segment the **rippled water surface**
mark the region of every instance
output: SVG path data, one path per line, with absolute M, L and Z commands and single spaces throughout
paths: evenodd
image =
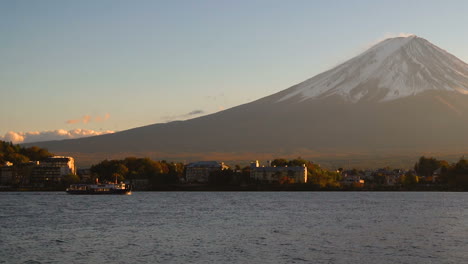
M 457 193 L 309 192 L 234 192 L 136 192 L 129 196 L 77 196 L 49 192 L 45 193 L 0 193 L 0 263 L 343 263 L 468 263 L 468 193 Z

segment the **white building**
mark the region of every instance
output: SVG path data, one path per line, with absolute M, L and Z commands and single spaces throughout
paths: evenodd
M 258 161 L 256 161 L 251 163 L 251 168 L 250 173 L 251 179 L 253 179 L 263 183 L 307 183 L 307 168 L 304 163 L 302 166 L 293 166 L 289 167 L 287 166 L 283 167 L 269 166 L 260 166 Z

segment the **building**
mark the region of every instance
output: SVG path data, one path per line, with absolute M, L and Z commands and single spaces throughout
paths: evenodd
M 14 183 L 16 176 L 16 171 L 14 168 L 12 163 L 8 162 L 3 165 L 5 166 L 0 167 L 0 185 L 10 185 Z
M 71 157 L 57 156 L 47 158 L 40 162 L 38 166 L 33 169 L 31 177 L 31 181 L 34 185 L 39 186 L 43 186 L 49 183 L 57 183 L 61 182 L 64 176 L 72 174 L 76 176 L 76 168 L 74 163 L 74 159 Z
M 305 165 L 301 166 L 287 166 L 283 167 L 269 166 L 260 166 L 258 161 L 256 161 L 251 163 L 251 168 L 250 173 L 251 179 L 255 180 L 261 183 L 307 183 L 307 168 Z
M 343 186 L 350 187 L 360 188 L 364 187 L 365 182 L 366 181 L 361 178 L 361 175 L 343 175 L 342 184 Z
M 364 178 L 369 178 L 369 176 L 366 176 L 366 172 L 358 171 L 355 169 L 352 170 L 348 170 L 342 171 L 341 175 L 342 177 L 341 183 L 343 186 L 350 187 L 360 188 L 364 187 L 365 182 Z
M 230 168 L 222 162 L 212 161 L 200 161 L 198 162 L 191 163 L 186 166 L 186 181 L 190 183 L 207 183 L 211 172 L 224 170 Z
M 25 186 L 30 184 L 30 180 L 32 172 L 36 166 L 40 163 L 36 161 L 31 161 L 29 162 L 23 163 L 16 165 L 12 163 L 8 162 L 4 166 L 0 168 L 0 185 L 14 185 Z
M 76 169 L 74 161 L 74 158 L 70 157 L 60 156 L 55 156 L 47 158 L 40 162 L 40 166 L 45 167 L 53 167 L 60 168 L 61 175 L 66 175 L 71 174 L 76 175 Z

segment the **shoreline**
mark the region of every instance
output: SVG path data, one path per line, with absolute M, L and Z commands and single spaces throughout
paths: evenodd
M 134 189 L 133 192 L 465 192 L 468 190 L 454 189 L 447 186 L 416 186 L 412 187 L 392 186 L 386 186 L 364 187 L 359 188 L 355 187 L 327 188 L 322 188 L 312 185 L 247 185 L 243 186 L 227 185 L 218 186 L 197 184 L 176 184 L 172 185 L 162 185 L 147 189 Z M 27 187 L 11 187 L 1 186 L 0 191 L 1 192 L 65 192 L 65 188 L 49 188 Z

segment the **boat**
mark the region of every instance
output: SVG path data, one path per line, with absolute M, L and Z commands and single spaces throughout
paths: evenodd
M 123 183 L 106 183 L 104 184 L 72 184 L 69 188 L 65 189 L 68 194 L 120 194 L 131 195 L 131 185 Z

